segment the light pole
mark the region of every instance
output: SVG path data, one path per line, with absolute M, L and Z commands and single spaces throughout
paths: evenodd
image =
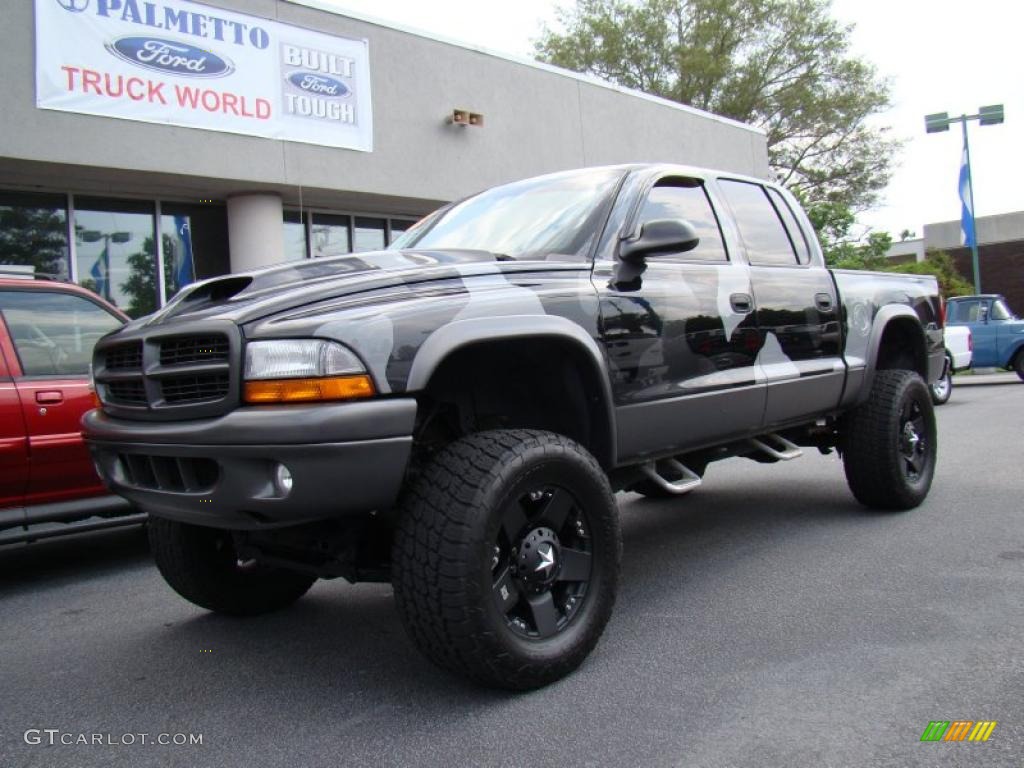
M 110 302 L 111 296 L 109 288 L 110 278 L 110 260 L 109 249 L 110 243 L 121 244 L 128 242 L 133 235 L 129 232 L 117 232 L 107 233 L 94 230 L 79 231 L 78 236 L 83 242 L 92 243 L 102 240 L 104 245 L 99 257 L 103 260 L 103 269 L 98 271 L 99 259 L 90 272 L 97 280 L 97 292 Z M 96 272 L 102 272 L 102 278 Z M 102 280 L 102 285 L 98 283 Z
M 968 192 L 969 200 L 961 202 L 969 209 L 970 221 L 970 235 L 968 244 L 971 249 L 975 294 L 981 294 L 981 287 L 972 175 L 970 165 L 970 156 L 968 138 L 968 121 L 977 119 L 981 126 L 1000 124 L 1004 122 L 1004 111 L 1003 104 L 980 107 L 977 115 L 964 115 L 950 118 L 947 112 L 925 115 L 926 133 L 935 133 L 949 130 L 950 125 L 958 122 L 962 125 L 965 162 L 968 184 Z

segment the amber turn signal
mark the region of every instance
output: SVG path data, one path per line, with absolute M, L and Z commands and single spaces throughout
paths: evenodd
M 376 393 L 371 379 L 367 374 L 334 377 L 284 379 L 247 381 L 244 385 L 244 402 L 256 404 L 306 402 L 342 400 L 370 397 Z

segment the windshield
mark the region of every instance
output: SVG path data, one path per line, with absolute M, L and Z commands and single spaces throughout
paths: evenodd
M 992 319 L 997 320 L 1008 320 L 1015 319 L 1014 315 L 1002 300 L 998 300 L 993 303 L 992 312 Z
M 620 169 L 604 168 L 565 172 L 526 180 L 494 188 L 440 210 L 415 225 L 391 245 L 389 249 L 466 249 L 483 250 L 514 259 L 582 258 L 599 235 L 606 208 L 624 171 Z

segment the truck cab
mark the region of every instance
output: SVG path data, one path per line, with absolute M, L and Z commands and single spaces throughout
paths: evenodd
M 971 331 L 973 339 L 973 365 L 979 368 L 994 367 L 1015 370 L 1024 381 L 1024 321 L 1011 311 L 1004 297 L 998 294 L 983 294 L 971 296 L 955 297 L 950 299 L 947 306 L 947 324 L 951 326 L 967 326 Z

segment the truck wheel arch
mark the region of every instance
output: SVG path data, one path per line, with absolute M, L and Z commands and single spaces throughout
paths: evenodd
M 509 316 L 467 319 L 452 322 L 439 328 L 431 333 L 417 352 L 410 369 L 405 390 L 410 393 L 422 392 L 428 388 L 435 374 L 453 354 L 473 348 L 480 348 L 512 341 L 522 342 L 532 339 L 557 342 L 571 349 L 585 365 L 581 373 L 597 392 L 600 402 L 591 425 L 595 432 L 595 438 L 588 448 L 607 471 L 615 466 L 617 455 L 615 439 L 615 416 L 608 368 L 602 351 L 596 340 L 579 325 L 564 317 L 551 315 L 515 315 Z
M 917 314 L 909 306 L 892 304 L 880 308 L 874 319 L 868 343 L 865 378 L 861 388 L 862 392 L 861 401 L 865 399 L 871 388 L 875 373 L 878 369 L 905 368 L 918 373 L 927 384 L 929 380 L 929 363 L 924 330 Z

